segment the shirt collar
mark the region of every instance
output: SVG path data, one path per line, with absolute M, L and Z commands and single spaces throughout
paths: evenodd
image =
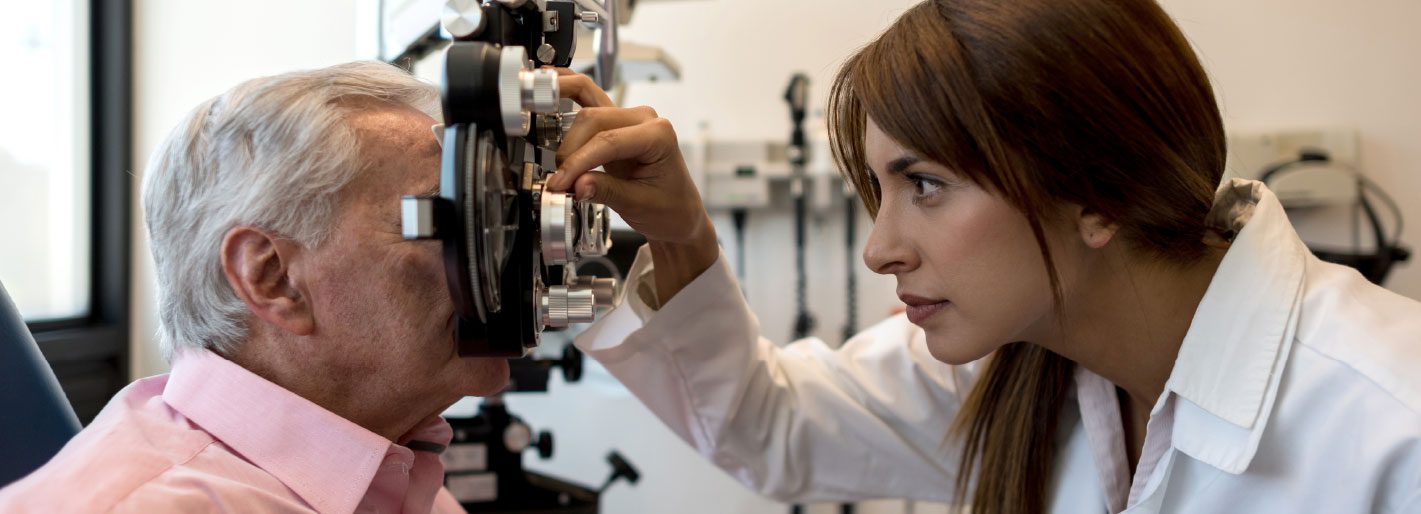
M 1230 473 L 1241 473 L 1250 462 L 1266 424 L 1298 322 L 1304 270 L 1308 250 L 1298 238 L 1276 196 L 1259 182 L 1232 178 L 1219 189 L 1209 219 L 1210 226 L 1233 240 L 1198 308 L 1165 388 L 1186 401 L 1175 403 L 1174 446 L 1189 455 Z
M 409 449 L 394 444 L 389 440 L 327 410 L 209 351 L 189 351 L 179 355 L 163 394 L 164 401 L 247 460 L 277 478 L 319 512 L 353 512 L 364 497 L 387 454 L 393 453 L 405 460 L 412 460 Z M 431 423 L 427 420 L 421 426 L 423 431 L 433 433 L 436 444 L 447 445 L 450 434 L 447 423 Z

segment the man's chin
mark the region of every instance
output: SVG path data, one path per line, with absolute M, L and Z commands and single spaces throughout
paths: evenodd
M 468 396 L 489 396 L 497 393 L 505 389 L 509 382 L 510 370 L 507 358 L 464 358 L 463 362 L 465 375 L 461 394 Z

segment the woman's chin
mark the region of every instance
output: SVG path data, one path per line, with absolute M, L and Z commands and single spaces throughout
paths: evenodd
M 940 335 L 936 336 L 929 330 L 926 340 L 929 352 L 938 361 L 952 365 L 964 365 L 981 359 L 995 350 L 997 346 L 984 344 L 974 341 L 966 341 L 961 338 L 951 338 Z

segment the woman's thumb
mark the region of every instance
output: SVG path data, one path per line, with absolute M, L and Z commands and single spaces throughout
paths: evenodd
M 574 186 L 575 198 L 580 201 L 587 201 L 602 204 L 619 211 L 626 207 L 624 193 L 626 186 L 622 180 L 602 172 L 591 172 L 580 176 Z

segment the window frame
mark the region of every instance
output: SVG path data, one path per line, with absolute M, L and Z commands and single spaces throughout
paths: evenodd
M 129 382 L 131 307 L 131 285 L 132 153 L 132 0 L 89 0 L 88 5 L 90 105 L 89 132 L 91 193 L 90 202 L 90 272 L 89 309 L 85 315 L 68 319 L 40 320 L 27 324 L 81 422 L 87 425 L 115 393 Z

